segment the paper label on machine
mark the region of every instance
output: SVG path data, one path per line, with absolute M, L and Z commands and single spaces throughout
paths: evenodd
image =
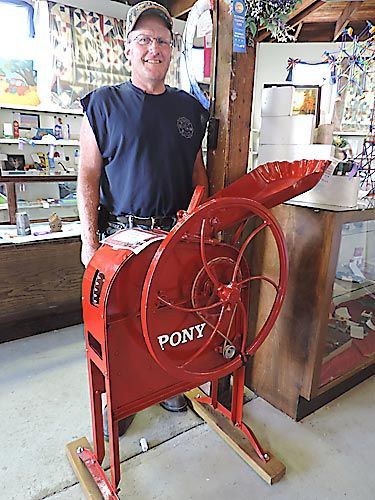
M 148 246 L 154 242 L 165 238 L 165 234 L 155 233 L 150 230 L 146 230 L 135 228 L 131 229 L 127 229 L 121 230 L 105 239 L 104 243 L 109 245 L 115 248 L 125 248 L 131 250 L 134 254 L 138 254 Z

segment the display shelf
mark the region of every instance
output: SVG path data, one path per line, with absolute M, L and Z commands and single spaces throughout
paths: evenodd
M 38 202 L 18 202 L 18 209 L 23 210 L 35 209 L 39 208 L 48 209 L 46 208 L 65 207 L 73 207 L 77 205 L 76 199 L 72 199 L 67 203 L 61 200 L 54 202 L 46 202 L 45 204 Z
M 80 145 L 79 140 L 71 139 L 73 140 L 57 139 L 52 142 L 48 142 L 41 140 L 37 140 L 22 138 L 17 139 L 11 138 L 0 138 L 0 144 L 17 144 L 21 143 L 25 146 L 38 146 L 40 145 L 47 146 L 51 145 L 56 146 L 74 146 L 76 147 Z
M 28 111 L 45 113 L 54 114 L 52 113 L 64 114 L 68 114 L 83 115 L 83 111 L 81 108 L 77 109 L 66 109 L 56 106 L 51 105 L 47 107 L 43 106 L 30 106 L 11 104 L 0 104 L 0 109 L 13 109 L 19 111 Z
M 26 211 L 30 208 L 32 210 L 38 209 L 47 210 L 43 206 L 39 207 L 33 206 L 29 207 L 25 206 L 23 201 L 17 199 L 17 185 L 20 184 L 25 185 L 32 184 L 36 185 L 40 183 L 49 184 L 53 186 L 59 183 L 77 182 L 77 175 L 29 175 L 21 174 L 19 175 L 12 175 L 0 176 L 0 184 L 5 184 L 6 188 L 7 205 L 9 218 L 6 220 L 2 221 L 2 224 L 6 223 L 15 224 L 16 220 L 16 213 L 19 208 Z M 70 202 L 57 205 L 50 204 L 48 208 L 60 208 L 65 214 L 62 218 L 66 220 L 72 218 L 77 219 L 77 213 L 69 214 L 69 209 L 76 207 L 76 203 Z M 58 188 L 52 190 L 53 192 L 52 196 L 45 195 L 47 187 L 43 187 L 43 193 L 37 197 L 44 199 L 48 198 L 52 198 L 56 199 L 60 196 L 55 192 Z M 44 215 L 38 218 L 45 219 Z M 31 221 L 34 221 L 33 217 L 30 217 Z
M 368 135 L 368 132 L 354 131 L 335 131 L 334 130 L 333 135 L 352 136 L 360 136 L 364 137 Z
M 77 175 L 26 175 L 21 173 L 16 175 L 0 175 L 0 183 L 5 183 L 12 182 L 16 183 L 35 182 L 63 182 L 65 181 L 69 182 L 73 182 L 77 180 Z
M 31 224 L 31 235 L 25 236 L 18 236 L 16 226 L 14 225 L 4 225 L 0 226 L 0 246 L 4 244 L 18 244 L 43 241 L 43 240 L 58 239 L 80 236 L 81 233 L 80 228 L 80 221 L 73 221 L 71 222 L 63 222 L 62 227 L 62 231 L 58 232 L 48 232 L 51 231 L 47 222 L 39 222 Z

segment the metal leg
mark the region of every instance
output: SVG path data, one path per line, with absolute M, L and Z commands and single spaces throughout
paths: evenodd
M 78 448 L 76 452 L 80 459 L 85 465 L 90 473 L 96 484 L 104 500 L 120 500 L 115 490 L 112 485 L 108 480 L 106 476 L 104 471 L 100 465 L 95 454 L 91 450 L 84 448 Z
M 243 422 L 242 418 L 245 374 L 245 367 L 241 367 L 233 373 L 232 402 L 231 409 L 230 411 L 217 401 L 217 388 L 218 382 L 212 381 L 211 384 L 211 397 L 200 397 L 195 400 L 199 403 L 208 404 L 230 420 L 234 426 L 241 430 L 247 438 L 258 456 L 263 462 L 267 462 L 269 460 L 269 456 L 260 444 L 252 430 Z
M 108 430 L 109 436 L 110 457 L 111 479 L 113 485 L 116 489 L 120 481 L 120 467 L 119 444 L 119 439 L 118 420 L 113 418 L 112 411 L 112 404 L 109 390 L 108 386 L 107 399 Z
M 231 418 L 233 425 L 240 426 L 242 422 L 243 401 L 244 393 L 245 367 L 241 367 L 233 373 L 232 401 L 231 404 Z
M 94 451 L 99 463 L 103 461 L 105 453 L 102 410 L 101 395 L 104 391 L 104 378 L 101 372 L 93 362 L 89 359 L 88 365 L 90 392 L 90 398 L 92 421 Z
M 215 381 L 211 381 L 211 399 L 213 408 L 217 409 L 218 397 L 218 380 L 213 380 Z

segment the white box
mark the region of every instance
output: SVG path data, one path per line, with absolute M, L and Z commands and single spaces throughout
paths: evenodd
M 350 178 L 347 176 L 341 176 L 331 175 L 328 179 L 322 178 L 316 186 L 310 190 L 292 199 L 294 201 L 309 204 L 307 203 L 312 203 L 352 208 L 356 206 L 358 202 L 358 194 L 360 179 L 359 177 Z
M 305 159 L 309 160 L 314 159 L 320 160 L 329 159 L 334 156 L 335 147 L 331 145 L 312 144 L 308 145 L 260 145 L 258 151 L 257 164 L 260 165 L 268 162 L 279 161 L 292 161 Z
M 313 140 L 313 135 L 315 120 L 315 115 L 308 115 L 281 116 L 271 117 L 263 117 L 262 119 L 260 133 L 260 144 L 312 144 Z
M 292 112 L 294 92 L 294 86 L 282 86 L 280 87 L 276 87 L 264 88 L 262 92 L 261 116 L 291 116 Z

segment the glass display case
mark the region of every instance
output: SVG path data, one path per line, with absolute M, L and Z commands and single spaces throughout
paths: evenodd
M 352 209 L 314 204 L 300 206 L 297 202 L 289 202 L 272 209 L 273 213 L 280 224 L 286 239 L 289 258 L 289 279 L 286 296 L 279 316 L 271 333 L 257 353 L 247 373 L 246 384 L 257 394 L 295 419 L 299 420 L 375 373 L 375 199 L 369 198 Z M 255 242 L 251 259 L 251 267 L 254 274 L 276 279 L 278 271 L 274 258 L 275 250 L 270 241 Z M 261 287 L 260 292 L 252 295 L 253 315 L 250 322 L 250 334 L 254 334 L 265 321 L 274 299 L 271 293 Z
M 78 213 L 76 197 L 76 184 L 77 176 L 65 175 L 63 176 L 24 176 L 21 178 L 14 176 L 0 176 L 0 223 L 6 223 L 15 224 L 15 213 L 20 211 L 28 213 L 30 221 L 40 221 L 47 220 L 55 212 L 62 220 L 74 220 L 78 218 Z
M 75 197 L 77 173 L 79 161 L 79 136 L 83 113 L 82 110 L 44 109 L 37 107 L 20 108 L 16 106 L 0 104 L 0 223 L 14 224 L 16 211 L 26 211 L 31 221 L 47 220 L 54 211 L 63 219 L 72 219 L 78 216 Z
M 332 299 L 326 337 L 320 377 L 320 386 L 323 387 L 346 373 L 371 362 L 375 357 L 375 220 L 366 220 L 343 224 L 341 231 L 341 239 L 333 288 Z

